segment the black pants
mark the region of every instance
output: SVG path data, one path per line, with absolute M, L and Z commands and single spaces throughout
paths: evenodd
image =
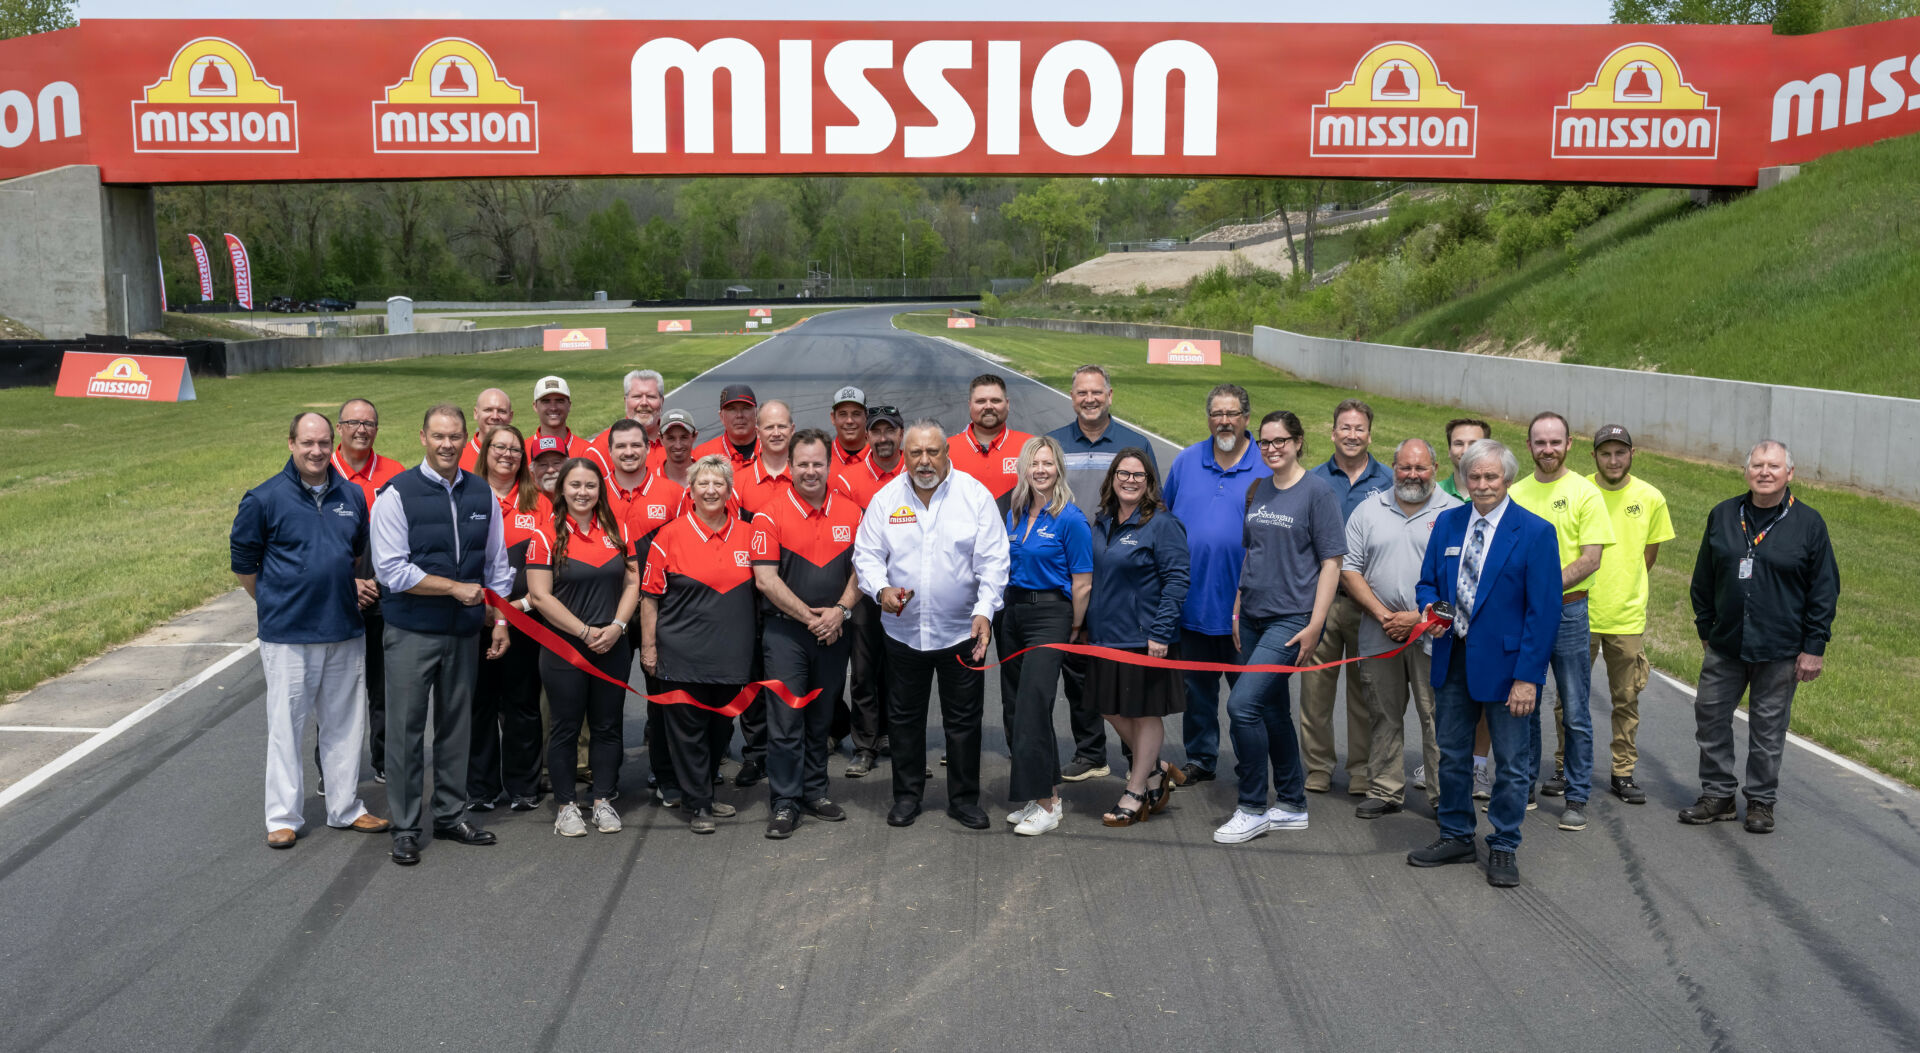
M 895 800 L 921 801 L 925 787 L 927 722 L 932 684 L 937 677 L 947 760 L 948 806 L 977 806 L 979 791 L 980 749 L 984 686 L 983 674 L 959 663 L 958 657 L 972 658 L 972 639 L 949 648 L 922 652 L 888 637 L 886 643 L 890 693 L 887 727 L 892 749 L 892 789 Z
M 374 771 L 381 773 L 385 772 L 386 705 L 384 620 L 377 603 L 363 611 L 363 621 L 365 628 L 365 672 L 368 707 L 369 748 Z
M 806 706 L 796 709 L 762 692 L 769 734 L 766 758 L 772 807 L 828 796 L 827 755 L 831 720 L 846 678 L 851 644 L 844 634 L 832 645 L 821 645 L 805 626 L 786 618 L 768 617 L 762 632 L 765 678 L 780 681 L 799 696 L 818 688 L 822 693 Z
M 851 686 L 846 705 L 837 707 L 833 731 L 836 737 L 851 737 L 854 750 L 877 752 L 886 727 L 890 690 L 886 640 L 881 621 L 882 612 L 873 600 L 863 595 L 854 606 L 846 635 L 851 641 Z
M 1008 795 L 1013 802 L 1049 798 L 1060 781 L 1060 765 L 1052 711 L 1062 672 L 1064 652 L 1044 648 L 1003 662 L 999 670 L 1007 740 L 1012 759 Z M 1040 644 L 1067 642 L 1072 626 L 1072 604 L 1061 594 L 1031 594 L 1021 590 L 1009 589 L 1009 602 L 995 620 L 995 637 L 1003 657 Z M 1028 602 L 1016 601 L 1014 595 L 1040 597 Z
M 713 775 L 719 755 L 714 746 L 716 725 L 731 729 L 731 722 L 700 706 L 681 704 L 656 704 L 676 778 L 683 794 L 684 806 L 690 811 L 709 807 L 713 800 Z M 707 684 L 654 680 L 651 685 L 657 695 L 682 690 L 698 702 L 720 708 L 731 702 L 741 690 L 741 684 Z
M 517 629 L 509 627 L 509 649 L 498 659 L 481 657 L 473 695 L 467 793 L 470 801 L 493 802 L 504 792 L 515 799 L 535 797 L 542 756 L 543 732 L 540 705 L 540 646 Z
M 546 689 L 551 722 L 547 752 L 547 766 L 556 804 L 574 803 L 578 737 L 583 722 L 589 730 L 589 762 L 593 781 L 591 793 L 593 799 L 610 798 L 618 788 L 618 773 L 624 753 L 623 732 L 625 689 L 582 672 L 547 651 L 539 657 L 539 674 Z M 595 654 L 581 647 L 580 651 L 596 668 L 624 683 L 631 667 L 631 652 L 624 638 L 619 638 L 605 654 Z

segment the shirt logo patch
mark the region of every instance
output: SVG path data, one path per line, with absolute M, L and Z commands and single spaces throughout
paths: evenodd
M 1643 511 L 1641 504 L 1635 503 L 1626 507 L 1625 514 L 1631 518 L 1641 518 Z
M 744 551 L 735 551 L 733 554 L 735 560 L 736 566 L 745 567 L 749 565 L 749 554 Z
M 353 517 L 353 512 L 345 508 L 344 504 L 337 503 L 332 510 L 335 515 L 349 518 Z M 1630 513 L 1637 515 L 1637 505 Z
M 758 555 L 765 555 L 767 551 L 767 539 L 765 534 L 756 532 L 753 537 L 751 543 L 753 552 Z
M 603 536 L 601 539 L 603 546 L 608 549 L 617 550 L 618 546 L 614 541 L 611 536 Z
M 909 506 L 901 505 L 889 516 L 889 523 L 894 524 L 912 524 L 917 523 L 917 516 Z
M 1556 512 L 1565 512 L 1568 508 L 1568 503 L 1566 498 L 1556 498 L 1552 503 L 1551 507 Z
M 1248 520 L 1265 525 L 1274 525 L 1291 529 L 1295 522 L 1292 516 L 1269 511 L 1266 505 L 1262 504 L 1258 509 L 1248 515 Z
M 1013 474 L 1017 473 L 1018 456 L 1003 458 L 1002 470 L 1003 474 Z
M 835 542 L 849 542 L 853 540 L 853 527 L 844 525 L 837 525 L 832 528 L 832 537 Z
M 534 514 L 528 513 L 520 513 L 515 515 L 515 525 L 516 529 L 533 529 L 537 528 L 537 518 Z
M 1121 537 L 1119 543 L 1123 545 L 1135 546 L 1139 541 L 1130 533 Z
M 647 506 L 647 517 L 654 519 L 661 519 L 666 517 L 666 506 L 662 504 L 651 504 Z
M 474 512 L 469 515 L 470 521 L 483 521 L 489 518 L 485 513 Z

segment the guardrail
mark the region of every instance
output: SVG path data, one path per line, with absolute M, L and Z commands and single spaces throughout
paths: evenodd
M 464 354 L 541 346 L 545 326 L 535 326 L 353 337 L 277 338 L 229 343 L 226 350 L 226 375 L 231 376 L 292 368 L 383 361 L 430 356 Z
M 1224 352 L 1251 356 L 1253 336 L 1248 333 L 1141 323 L 1107 322 L 1041 318 L 997 318 L 973 313 L 979 325 L 991 327 L 1007 326 L 1088 335 L 1099 335 L 1128 339 L 1168 338 L 1173 339 L 1211 339 L 1220 341 Z

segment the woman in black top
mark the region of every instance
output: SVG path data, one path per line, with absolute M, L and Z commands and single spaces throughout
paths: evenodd
M 638 563 L 608 502 L 598 467 L 587 458 L 572 458 L 560 470 L 556 490 L 561 503 L 554 511 L 551 545 L 543 535 L 532 540 L 527 559 L 527 585 L 532 603 L 556 633 L 578 639 L 582 653 L 601 671 L 624 684 L 632 663 L 626 630 L 639 599 Z M 622 727 L 625 689 L 575 669 L 552 653 L 542 651 L 539 670 L 547 691 L 551 719 L 547 763 L 558 812 L 554 830 L 563 836 L 584 836 L 586 824 L 575 802 L 576 744 L 583 719 L 589 725 L 594 823 L 603 834 L 621 830 L 621 820 L 609 802 L 615 790 L 623 752 Z
M 481 657 L 472 699 L 467 807 L 476 811 L 490 811 L 504 790 L 514 811 L 529 811 L 540 804 L 538 785 L 543 735 L 538 657 L 542 650 L 523 632 L 510 626 L 508 651 L 496 658 Z M 545 536 L 552 526 L 549 502 L 534 482 L 524 455 L 524 439 L 512 425 L 498 425 L 482 433 L 478 470 L 484 474 L 500 507 L 507 555 L 516 577 L 507 598 L 520 611 L 531 611 L 525 573 L 526 555 L 536 533 Z

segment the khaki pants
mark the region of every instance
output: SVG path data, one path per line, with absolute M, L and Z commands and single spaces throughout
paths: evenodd
M 1644 653 L 1642 634 L 1613 634 L 1593 633 L 1590 645 L 1590 661 L 1604 654 L 1612 708 L 1611 729 L 1612 775 L 1629 776 L 1633 774 L 1637 760 L 1636 734 L 1639 721 L 1638 698 L 1650 677 L 1650 664 Z
M 1431 658 L 1417 645 L 1393 657 L 1363 661 L 1347 668 L 1357 670 L 1353 677 L 1360 681 L 1369 709 L 1371 733 L 1368 767 L 1372 776 L 1368 796 L 1398 804 L 1404 801 L 1406 780 L 1404 772 L 1404 722 L 1407 699 L 1411 692 L 1422 734 L 1422 755 L 1426 770 L 1426 789 L 1431 799 L 1438 801 L 1440 762 L 1434 719 L 1435 694 L 1431 681 Z
M 1301 674 L 1301 710 L 1300 715 L 1302 750 L 1308 785 L 1313 788 L 1329 777 L 1336 759 L 1333 725 L 1336 685 L 1343 669 L 1351 671 L 1355 666 L 1350 666 Z M 1345 689 L 1348 751 L 1347 770 L 1351 789 L 1364 792 L 1369 782 L 1368 763 L 1371 739 L 1370 711 L 1356 674 L 1347 676 Z M 1319 664 L 1358 655 L 1359 627 L 1364 614 L 1357 602 L 1341 592 L 1335 597 L 1310 664 Z

